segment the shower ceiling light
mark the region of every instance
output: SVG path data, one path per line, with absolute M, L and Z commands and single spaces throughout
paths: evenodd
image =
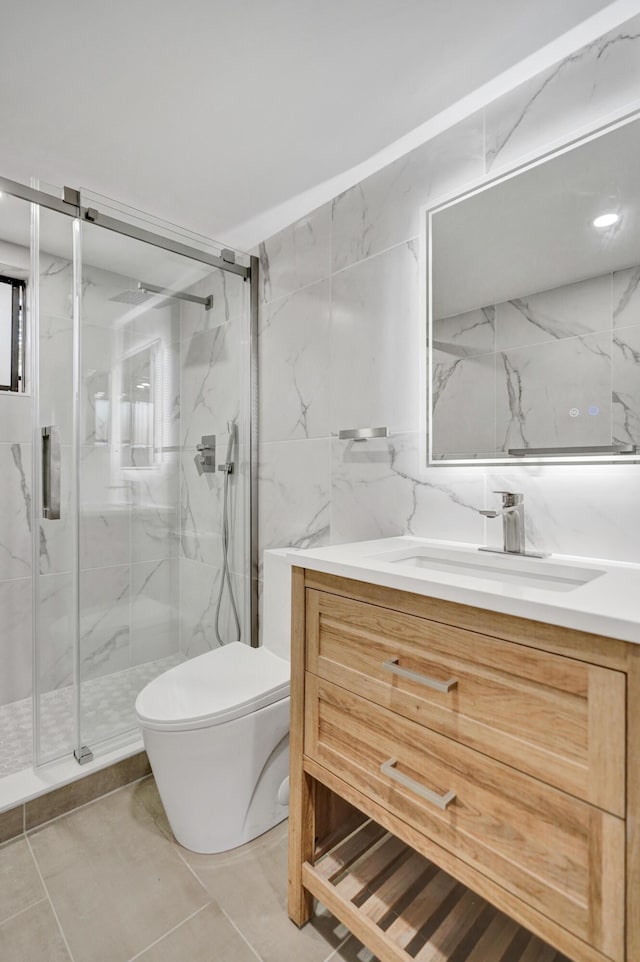
M 593 221 L 593 226 L 597 228 L 606 228 L 618 222 L 620 214 L 609 212 L 598 216 Z

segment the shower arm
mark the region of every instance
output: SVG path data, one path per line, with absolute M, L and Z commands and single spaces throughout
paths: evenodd
M 142 282 L 138 282 L 138 288 L 141 292 L 149 294 L 156 294 L 175 299 L 182 300 L 203 305 L 207 311 L 212 309 L 213 305 L 213 294 L 203 297 L 173 290 L 147 283 Z

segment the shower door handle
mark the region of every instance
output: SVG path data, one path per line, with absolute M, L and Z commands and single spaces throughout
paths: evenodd
M 42 427 L 42 517 L 51 520 L 60 520 L 61 453 L 60 448 L 60 428 L 54 425 Z

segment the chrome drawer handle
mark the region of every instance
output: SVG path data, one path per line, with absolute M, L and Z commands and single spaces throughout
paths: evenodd
M 407 776 L 397 771 L 396 767 L 398 759 L 390 758 L 380 765 L 380 772 L 413 792 L 443 811 L 455 800 L 456 794 L 451 791 L 441 795 L 428 789 L 419 783 Z
M 451 678 L 444 682 L 432 678 L 398 666 L 398 657 L 384 662 L 382 668 L 400 676 L 419 683 L 443 693 L 448 693 L 451 689 L 456 687 L 458 683 L 457 678 Z

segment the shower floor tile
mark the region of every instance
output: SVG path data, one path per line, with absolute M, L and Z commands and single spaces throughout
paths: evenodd
M 175 654 L 170 656 L 84 682 L 82 688 L 82 725 L 83 741 L 89 745 L 107 738 L 112 734 L 136 728 L 134 708 L 135 699 L 140 690 L 156 676 L 184 660 L 183 655 Z M 32 698 L 27 698 L 0 707 L 0 778 L 29 768 L 32 763 Z M 42 758 L 52 759 L 72 752 L 74 748 L 73 713 L 74 688 L 71 686 L 42 694 L 40 701 Z

